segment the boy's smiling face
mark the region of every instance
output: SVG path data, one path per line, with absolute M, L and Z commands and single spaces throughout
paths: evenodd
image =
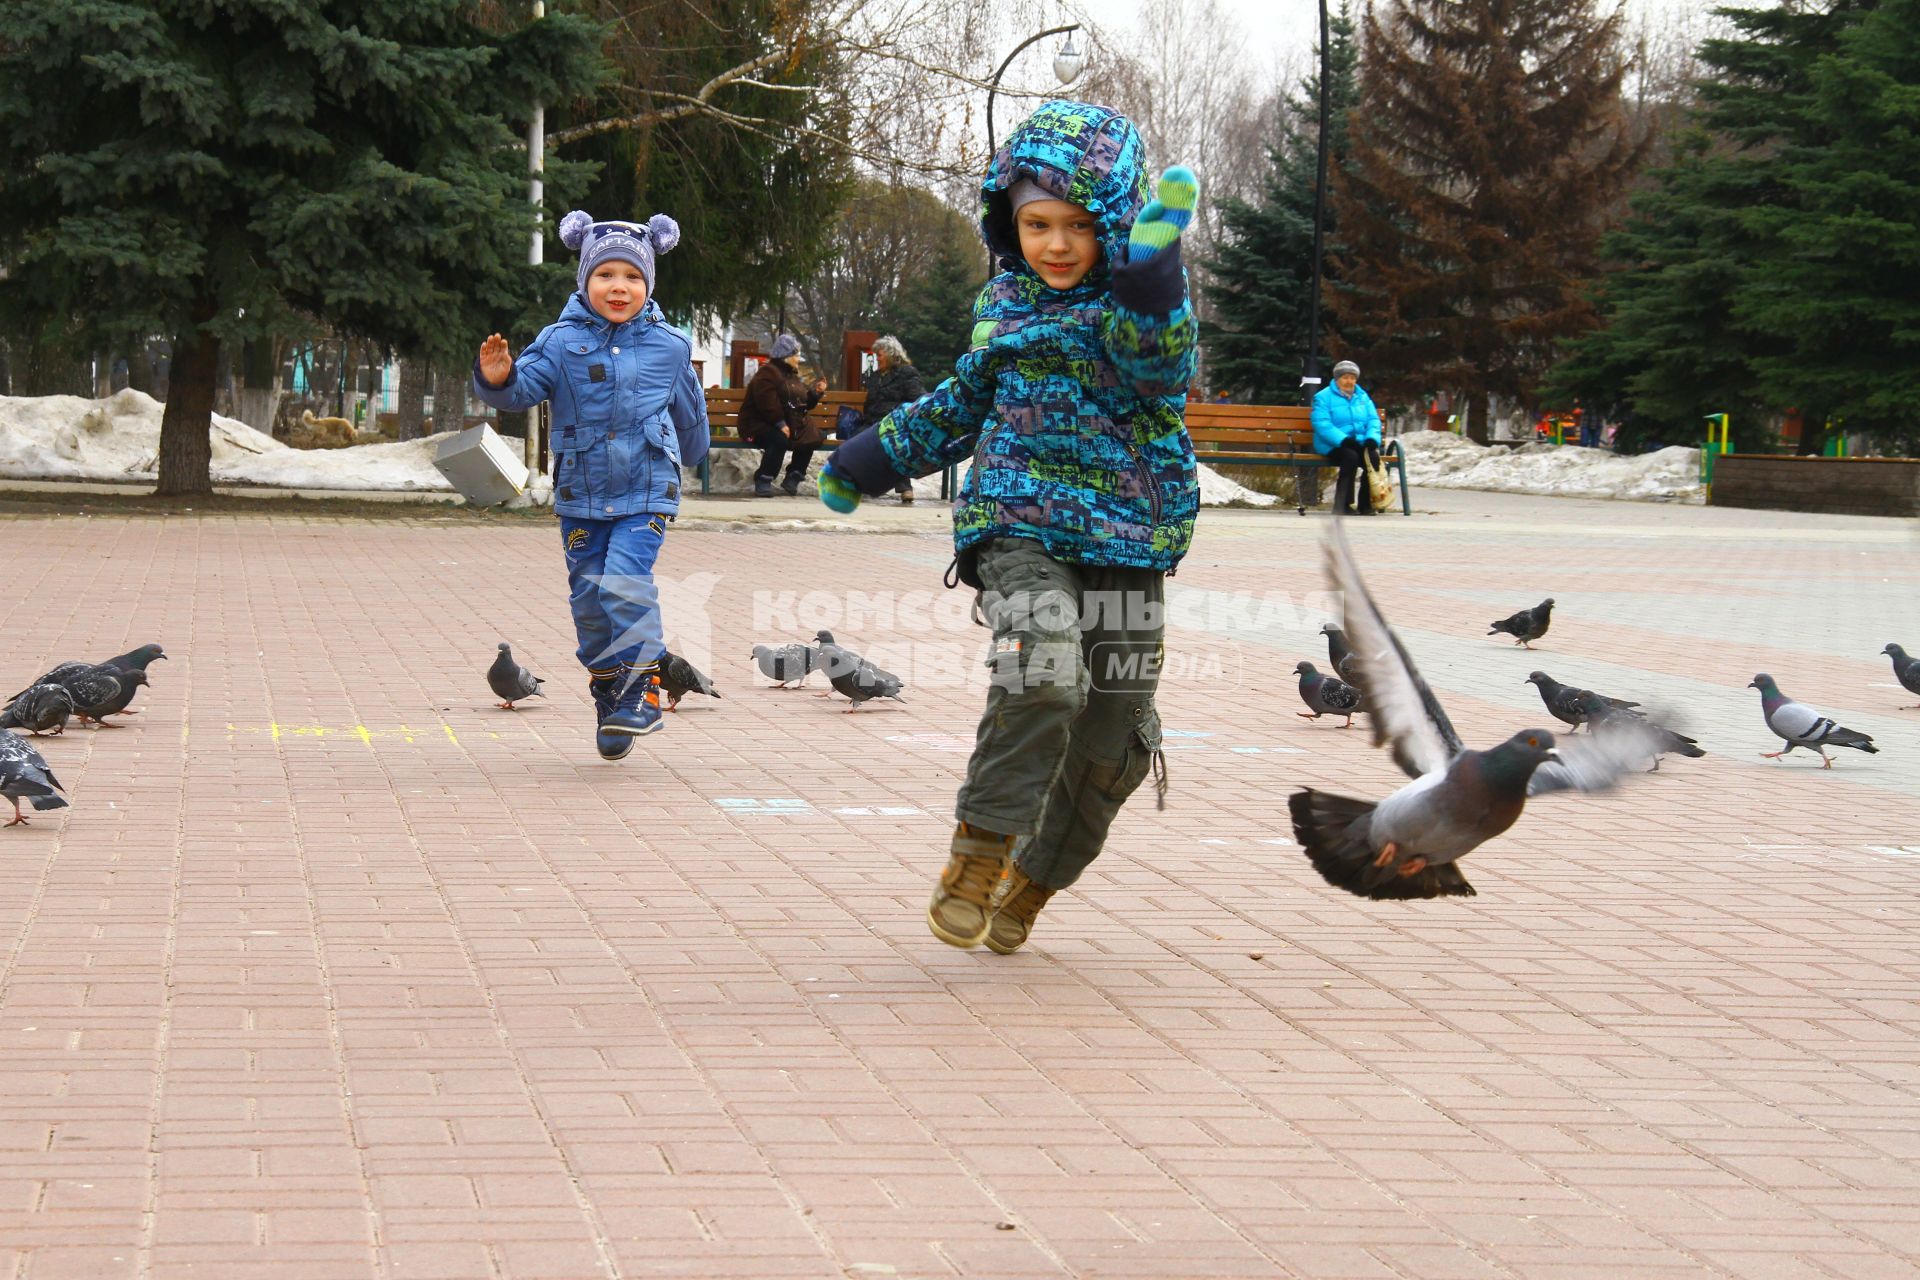
M 1030 201 L 1016 212 L 1015 220 L 1022 257 L 1046 285 L 1057 290 L 1070 290 L 1082 282 L 1102 257 L 1098 223 L 1094 215 L 1084 207 L 1055 199 Z
M 638 264 L 622 259 L 611 259 L 595 267 L 587 282 L 587 302 L 598 315 L 616 324 L 632 319 L 645 304 L 648 295 L 646 281 Z

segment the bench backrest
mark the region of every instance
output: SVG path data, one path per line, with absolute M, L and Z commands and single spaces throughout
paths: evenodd
M 1290 453 L 1311 452 L 1311 410 L 1305 406 L 1243 405 L 1189 402 L 1184 411 L 1190 436 L 1199 447 L 1232 451 Z M 745 389 L 711 387 L 705 393 L 711 430 L 715 439 L 738 439 L 737 420 Z M 865 402 L 865 391 L 827 391 L 814 411 L 821 416 L 821 425 L 831 434 L 834 417 L 842 405 L 860 409 Z

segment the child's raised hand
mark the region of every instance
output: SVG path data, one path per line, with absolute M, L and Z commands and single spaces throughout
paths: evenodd
M 513 366 L 513 359 L 507 341 L 498 333 L 493 333 L 482 343 L 478 359 L 481 376 L 492 386 L 502 386 L 509 380 Z
M 1129 262 L 1140 262 L 1175 244 L 1193 216 L 1199 202 L 1199 182 L 1192 170 L 1183 166 L 1174 166 L 1163 172 L 1154 199 L 1148 203 L 1135 220 L 1129 239 Z

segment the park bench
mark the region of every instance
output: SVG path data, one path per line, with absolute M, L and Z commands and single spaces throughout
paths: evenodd
M 738 429 L 738 413 L 744 399 L 744 388 L 708 387 L 705 393 L 710 432 L 710 449 L 730 448 L 760 451 L 760 447 L 741 439 Z M 841 407 L 850 407 L 857 411 L 865 404 L 865 392 L 828 390 L 811 413 L 828 437 L 815 451 L 832 451 L 838 443 L 833 437 L 837 416 Z M 950 498 L 954 493 L 955 467 L 948 467 L 943 471 L 941 497 Z M 704 459 L 699 467 L 702 495 L 710 493 L 710 463 Z
M 1211 464 L 1296 466 L 1302 473 L 1302 494 L 1313 477 L 1304 474 L 1327 464 L 1313 449 L 1309 410 L 1304 407 L 1190 403 L 1186 404 L 1186 419 L 1199 461 Z M 738 412 L 745 395 L 742 388 L 715 388 L 705 390 L 712 448 L 757 448 L 739 437 L 737 424 Z M 814 411 L 829 437 L 818 449 L 831 450 L 837 443 L 831 438 L 834 419 L 842 405 L 859 409 L 864 402 L 864 392 L 828 391 Z M 1381 460 L 1390 473 L 1398 471 L 1403 513 L 1411 515 L 1404 461 L 1397 441 L 1386 442 Z M 942 475 L 942 498 L 950 498 L 955 491 L 955 469 L 949 466 Z M 700 468 L 702 494 L 710 492 L 709 462 L 703 461 Z
M 1317 468 L 1328 465 L 1324 457 L 1313 449 L 1310 408 L 1301 406 L 1241 405 L 1189 402 L 1186 407 L 1186 421 L 1199 461 L 1209 464 L 1293 466 L 1299 473 L 1299 513 L 1305 514 L 1305 494 L 1318 492 Z M 1381 451 L 1382 466 L 1391 474 L 1397 472 L 1403 514 L 1411 515 L 1404 457 L 1397 440 L 1387 441 Z

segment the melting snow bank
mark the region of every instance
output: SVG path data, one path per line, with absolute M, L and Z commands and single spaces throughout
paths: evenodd
M 70 396 L 0 397 L 0 478 L 102 481 L 156 480 L 163 403 L 130 388 L 101 401 Z M 237 420 L 215 415 L 211 423 L 212 477 L 216 483 L 317 490 L 453 492 L 432 463 L 442 434 L 404 443 L 369 444 L 329 450 L 296 450 Z M 714 451 L 713 488 L 718 492 L 750 492 L 759 451 L 733 448 Z M 1247 488 L 1203 465 L 1198 468 L 1202 504 L 1212 506 L 1236 503 L 1271 507 L 1276 497 Z M 914 482 L 916 497 L 938 504 L 940 477 L 936 474 Z M 544 501 L 548 482 L 535 478 L 536 501 Z M 811 477 L 802 492 L 816 491 Z
M 0 476 L 13 478 L 117 481 L 157 479 L 162 402 L 129 388 L 101 401 L 68 396 L 0 397 Z M 216 415 L 211 419 L 212 478 L 216 483 L 324 490 L 452 491 L 432 463 L 441 435 L 403 443 L 370 444 L 331 450 L 296 450 L 237 420 Z
M 1702 503 L 1705 498 L 1699 482 L 1699 449 L 1675 446 L 1640 455 L 1618 455 L 1604 450 L 1536 443 L 1483 446 L 1450 432 L 1418 431 L 1398 437 L 1406 456 L 1409 481 L 1413 487 L 1468 489 L 1551 496 Z

